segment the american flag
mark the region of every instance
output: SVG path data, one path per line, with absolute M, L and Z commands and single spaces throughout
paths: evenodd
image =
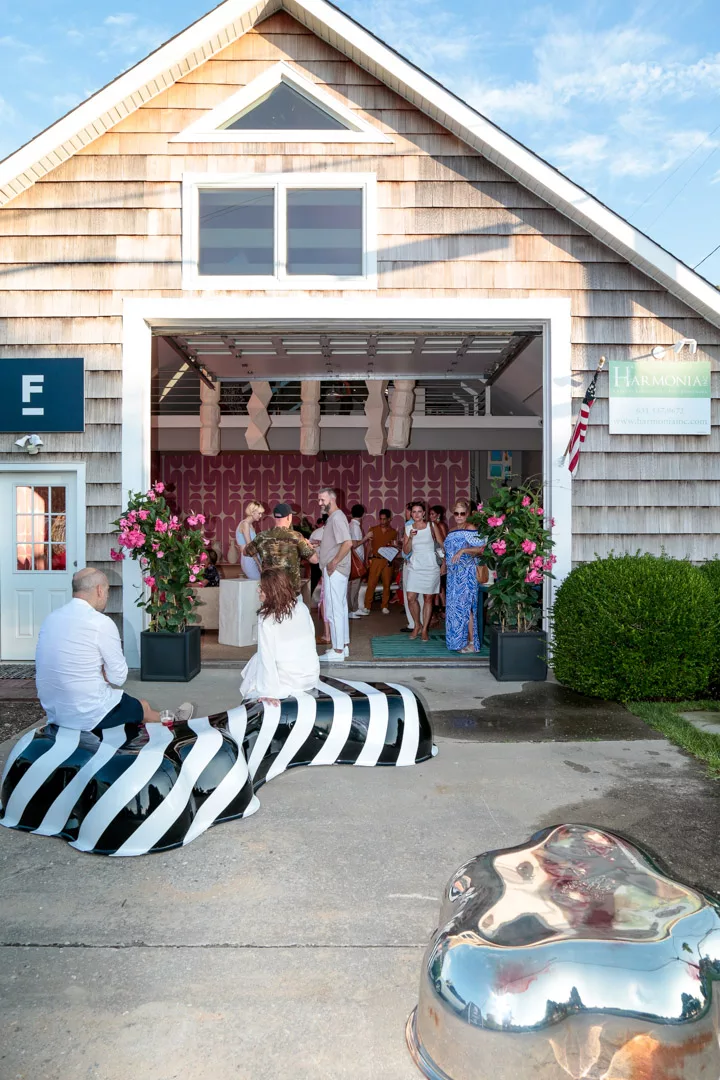
M 604 356 L 593 376 L 582 401 L 578 418 L 567 448 L 566 454 L 569 454 L 569 461 L 568 465 L 571 475 L 575 475 L 578 467 L 580 455 L 586 436 L 590 412 L 595 401 L 596 395 L 596 385 L 598 376 L 604 365 L 605 359 Z

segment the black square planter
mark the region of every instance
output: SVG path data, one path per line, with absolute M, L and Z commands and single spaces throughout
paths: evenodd
M 201 630 L 199 626 L 194 626 L 180 633 L 142 631 L 141 636 L 141 681 L 149 681 L 188 682 L 198 675 L 201 669 Z
M 499 681 L 544 681 L 547 677 L 546 651 L 547 647 L 546 634 L 543 630 L 517 633 L 511 632 L 501 632 L 496 626 L 490 628 L 489 663 L 491 674 Z

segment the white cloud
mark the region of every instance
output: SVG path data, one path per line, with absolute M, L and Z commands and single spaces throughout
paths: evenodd
M 111 26 L 127 26 L 137 22 L 137 15 L 130 13 L 120 13 L 118 14 L 108 16 L 104 21 L 104 25 Z
M 344 9 L 365 26 L 372 27 L 374 33 L 426 71 L 438 77 L 453 69 L 446 67 L 477 55 L 483 43 L 482 36 L 469 30 L 466 19 L 438 8 L 435 0 L 393 0 L 392 4 L 384 0 L 349 0 L 343 4 Z

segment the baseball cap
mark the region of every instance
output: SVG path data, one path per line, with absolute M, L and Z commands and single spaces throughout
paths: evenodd
M 273 510 L 273 516 L 276 518 L 282 518 L 293 515 L 293 511 L 291 506 L 285 502 L 281 502 L 276 505 Z

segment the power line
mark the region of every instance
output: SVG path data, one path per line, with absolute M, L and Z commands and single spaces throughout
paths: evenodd
M 664 186 L 694 155 L 697 151 L 701 149 L 716 132 L 720 130 L 720 123 L 712 131 L 705 136 L 701 142 L 697 144 L 689 154 L 657 185 L 636 209 L 631 216 L 633 219 L 640 211 Z
M 710 159 L 717 151 L 718 147 L 714 147 L 707 156 L 694 171 L 682 187 L 678 190 L 650 223 L 645 227 L 648 229 L 652 227 L 686 188 L 694 178 L 704 167 Z
M 720 244 L 718 244 L 712 251 L 697 263 L 692 269 L 695 270 L 720 249 Z

